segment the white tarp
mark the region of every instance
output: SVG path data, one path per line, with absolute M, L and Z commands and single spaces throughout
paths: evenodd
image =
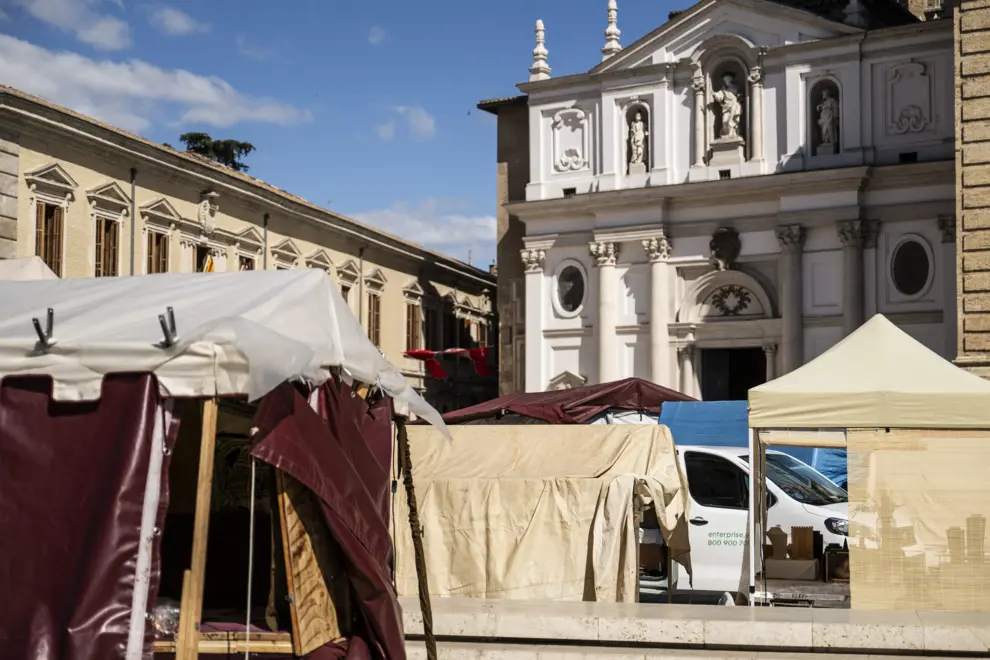
M 818 358 L 792 372 L 749 391 L 749 426 L 756 429 L 935 428 L 957 428 L 990 429 L 990 383 L 953 365 L 914 339 L 883 316 L 878 314 Z
M 63 400 L 98 400 L 104 374 L 119 372 L 154 372 L 164 390 L 174 396 L 205 396 L 243 394 L 255 400 L 286 380 L 303 379 L 318 385 L 329 377 L 328 367 L 340 367 L 353 378 L 365 383 L 377 383 L 403 406 L 442 428 L 441 416 L 415 392 L 372 343 L 330 279 L 319 269 L 180 274 L 0 282 L 0 376 L 42 374 L 54 379 L 53 397 Z M 41 353 L 32 319 L 37 318 L 44 327 L 48 308 L 54 309 L 53 347 Z M 164 338 L 159 319 L 172 306 L 179 340 L 170 349 L 160 346 Z
M 28 258 L 10 259 L 0 259 L 0 280 L 22 281 L 27 280 L 49 280 L 58 279 L 58 277 L 39 256 L 33 256 Z
M 634 499 L 656 502 L 657 517 L 674 559 L 690 568 L 687 525 L 688 507 L 686 483 L 677 462 L 673 440 L 666 426 L 654 425 L 474 425 L 450 427 L 452 442 L 427 426 L 409 427 L 409 437 L 431 594 L 442 597 L 479 597 L 513 599 L 635 602 L 638 582 L 638 530 L 634 515 Z M 397 586 L 400 596 L 417 594 L 417 582 L 405 491 L 398 489 L 393 512 Z

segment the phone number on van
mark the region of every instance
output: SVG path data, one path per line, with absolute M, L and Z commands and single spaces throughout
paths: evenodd
M 738 547 L 744 545 L 745 539 L 744 533 L 738 532 L 710 532 L 708 535 L 708 546 Z

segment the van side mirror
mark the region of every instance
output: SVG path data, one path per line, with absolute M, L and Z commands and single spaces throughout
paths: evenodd
M 774 506 L 778 500 L 772 493 L 768 492 L 766 494 L 766 508 L 768 509 Z

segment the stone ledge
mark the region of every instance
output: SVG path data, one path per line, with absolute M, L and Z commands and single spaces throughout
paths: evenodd
M 722 607 L 694 605 L 638 604 L 484 600 L 480 599 L 435 599 L 432 603 L 435 635 L 465 643 L 513 640 L 520 643 L 553 644 L 562 641 L 597 644 L 597 651 L 627 645 L 676 649 L 728 649 L 764 656 L 763 650 L 776 649 L 800 652 L 843 653 L 977 653 L 990 654 L 990 613 L 969 613 L 894 611 L 888 612 L 821 609 Z M 422 636 L 422 621 L 417 599 L 402 598 L 405 633 L 410 636 Z M 627 650 L 630 657 L 643 658 L 645 651 Z

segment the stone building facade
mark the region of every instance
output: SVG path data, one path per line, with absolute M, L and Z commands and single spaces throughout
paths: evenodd
M 627 47 L 621 46 L 616 0 L 609 0 L 602 63 L 583 73 L 552 78 L 546 37 L 551 27 L 538 22 L 529 81 L 518 85 L 524 96 L 481 103 L 480 107 L 498 115 L 500 195 L 506 231 L 500 232 L 499 271 L 504 330 L 511 326 L 509 310 L 518 310 L 524 325 L 522 375 L 515 388 L 535 391 L 637 376 L 707 399 L 744 398 L 747 389 L 814 359 L 876 313 L 883 313 L 942 356 L 956 355 L 952 21 L 920 21 L 896 0 L 801 2 L 797 0 L 702 0 Z M 525 136 L 528 161 L 523 172 L 511 171 L 520 154 L 505 151 Z M 527 178 L 523 192 L 500 182 Z M 529 123 L 524 130 L 517 114 L 525 102 Z M 522 274 L 506 265 L 520 254 Z
M 990 377 L 990 0 L 963 0 L 956 6 L 955 25 L 955 65 L 956 145 L 958 242 L 959 330 L 957 364 L 984 377 Z
M 419 390 L 443 412 L 497 396 L 496 378 L 473 375 L 471 364 L 455 370 L 457 381 L 430 379 L 422 361 L 405 357 L 406 350 L 465 348 L 492 343 L 497 338 L 496 281 L 492 274 L 345 217 L 207 159 L 158 144 L 10 88 L 0 87 L 0 258 L 41 256 L 60 277 L 140 275 L 162 272 L 198 272 L 210 260 L 213 270 L 319 268 L 334 280 L 373 341 Z

